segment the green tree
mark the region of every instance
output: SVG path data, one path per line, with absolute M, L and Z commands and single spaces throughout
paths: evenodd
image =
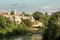
M 14 15 L 14 11 L 12 10 L 10 14 L 10 15 Z
M 47 11 L 46 13 L 45 11 L 45 15 L 48 15 Z
M 50 20 L 50 15 L 48 15 L 47 11 L 44 16 L 44 18 L 43 22 L 46 27 L 48 24 L 49 18 Z
M 31 28 L 32 24 L 29 19 L 25 19 L 27 20 L 21 20 L 23 21 L 19 24 L 18 24 L 16 28 L 13 32 L 14 33 L 13 36 L 14 34 L 17 35 L 26 34 L 32 31 L 30 28 Z
M 30 16 L 30 15 L 24 12 L 21 14 L 24 14 L 24 16 Z
M 59 40 L 60 34 L 60 11 L 58 11 L 52 14 L 50 19 L 49 20 L 47 30 L 46 28 L 43 34 L 43 40 Z
M 28 33 L 29 32 L 28 27 L 24 24 L 19 24 L 16 29 L 15 31 L 14 29 L 14 34 L 12 35 L 16 34 L 14 35 L 19 35 Z
M 44 19 L 43 15 L 44 16 L 42 12 L 35 11 L 37 12 L 33 13 L 33 17 L 34 19 L 39 21 L 43 21 L 43 17 Z
M 12 21 L 11 22 L 9 18 L 4 17 L 0 15 L 0 34 L 5 35 L 8 33 L 6 32 L 12 32 L 12 31 L 14 28 L 14 23 Z
M 32 25 L 31 21 L 28 19 L 24 20 L 23 19 L 21 24 L 25 24 L 27 27 L 31 27 Z

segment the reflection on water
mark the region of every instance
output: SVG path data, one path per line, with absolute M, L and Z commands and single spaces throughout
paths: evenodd
M 41 34 L 34 34 L 31 36 L 25 36 L 13 37 L 2 39 L 0 39 L 1 40 L 42 40 L 42 38 Z

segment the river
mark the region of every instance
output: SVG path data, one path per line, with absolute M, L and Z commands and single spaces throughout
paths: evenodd
M 34 34 L 31 36 L 17 36 L 8 38 L 0 39 L 1 40 L 42 40 L 42 35 L 40 34 Z

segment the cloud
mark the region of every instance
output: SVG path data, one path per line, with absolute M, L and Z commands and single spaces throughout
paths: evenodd
M 42 9 L 51 9 L 53 7 L 49 6 L 46 6 L 42 7 Z
M 9 6 L 16 6 L 20 4 L 18 4 L 12 4 Z
M 18 3 L 14 4 L 10 4 L 10 6 L 22 6 L 26 5 L 26 3 L 20 4 L 16 4 Z

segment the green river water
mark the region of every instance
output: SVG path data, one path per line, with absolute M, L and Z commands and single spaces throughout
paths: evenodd
M 18 36 L 7 38 L 0 38 L 0 40 L 42 40 L 42 35 L 40 34 L 34 34 L 31 36 Z

